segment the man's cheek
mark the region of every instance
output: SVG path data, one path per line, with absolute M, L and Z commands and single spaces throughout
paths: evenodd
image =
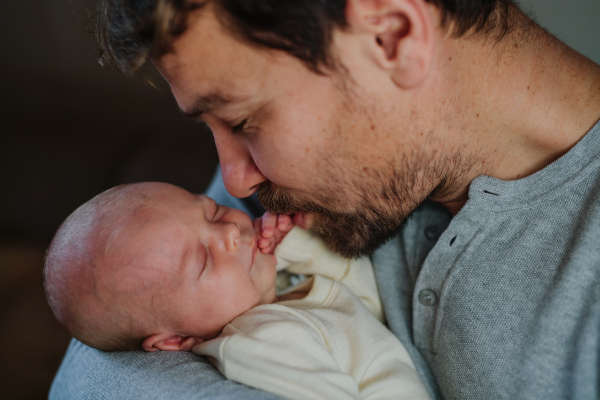
M 303 140 L 293 140 L 293 138 L 286 138 L 284 132 L 280 132 L 276 138 L 261 139 L 249 144 L 250 151 L 256 165 L 264 176 L 271 181 L 284 187 L 295 189 L 305 190 L 309 189 L 309 183 L 314 180 L 316 171 L 318 171 L 320 163 L 320 157 L 312 143 L 307 143 Z

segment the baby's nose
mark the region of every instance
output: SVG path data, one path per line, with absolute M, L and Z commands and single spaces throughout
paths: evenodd
M 224 228 L 225 238 L 225 248 L 229 253 L 233 253 L 237 252 L 238 246 L 238 241 L 240 237 L 240 233 L 241 233 L 239 225 L 236 223 L 227 223 Z

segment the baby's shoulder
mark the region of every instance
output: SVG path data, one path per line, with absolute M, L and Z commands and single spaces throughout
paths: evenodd
M 309 337 L 320 342 L 323 341 L 319 322 L 307 311 L 290 307 L 285 305 L 275 303 L 273 304 L 259 305 L 241 315 L 235 319 L 225 327 L 219 337 L 222 338 L 229 337 L 229 340 L 234 342 L 251 340 L 255 342 L 267 342 L 272 344 L 280 342 L 283 346 L 293 338 L 300 340 Z

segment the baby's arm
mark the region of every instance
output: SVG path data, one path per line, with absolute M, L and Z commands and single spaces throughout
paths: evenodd
M 348 287 L 363 303 L 379 321 L 384 322 L 384 316 L 371 261 L 368 257 L 353 259 L 344 258 L 330 250 L 316 233 L 296 227 L 289 232 L 281 245 L 277 247 L 275 254 L 277 258 L 277 270 L 284 269 L 292 273 L 308 275 L 320 275 L 335 281 L 339 281 Z
M 351 375 L 342 371 L 327 345 L 321 331 L 303 315 L 288 307 L 276 305 L 269 305 L 254 308 L 227 325 L 219 337 L 195 346 L 192 350 L 197 354 L 207 356 L 226 378 L 256 388 L 270 392 L 289 399 L 298 400 L 324 399 L 329 400 L 361 400 L 358 383 Z
M 275 248 L 283 239 L 294 226 L 293 218 L 289 215 L 283 214 L 276 215 L 269 212 L 266 212 L 263 216 L 254 220 L 254 228 L 256 233 L 262 235 L 258 242 L 258 246 L 263 254 L 269 253 L 273 254 Z

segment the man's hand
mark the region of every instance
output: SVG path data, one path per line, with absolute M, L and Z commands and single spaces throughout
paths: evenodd
M 281 214 L 277 215 L 267 212 L 261 217 L 253 220 L 254 228 L 257 234 L 261 235 L 261 237 L 258 241 L 258 246 L 262 254 L 268 253 L 273 254 L 275 248 L 283 239 L 289 231 L 293 228 L 294 224 L 292 217 L 289 215 Z

